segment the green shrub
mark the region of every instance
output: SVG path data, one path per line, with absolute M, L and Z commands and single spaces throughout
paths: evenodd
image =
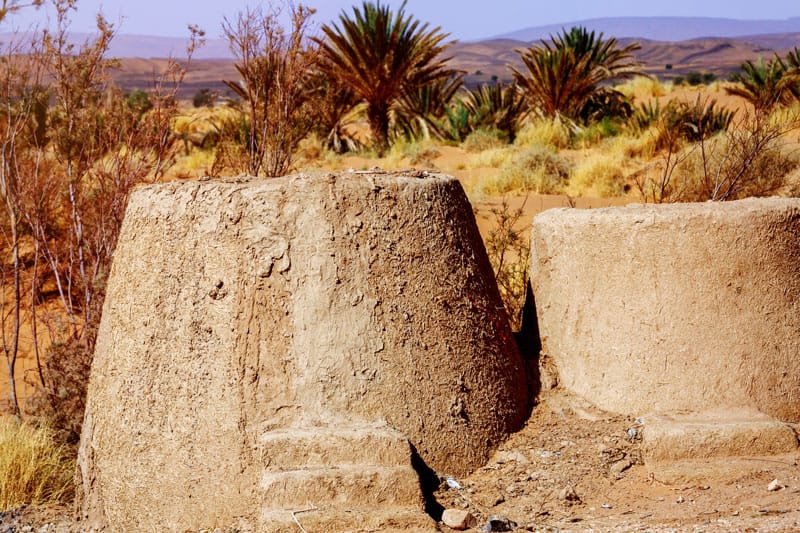
M 126 96 L 126 101 L 129 107 L 133 110 L 140 116 L 154 107 L 148 93 L 142 90 L 136 90 Z
M 658 139 L 655 144 L 657 149 L 663 149 L 679 140 L 694 142 L 709 138 L 720 131 L 727 131 L 733 120 L 735 112 L 717 104 L 716 100 L 708 98 L 704 100 L 698 97 L 693 104 L 672 100 L 662 108 L 656 101 L 644 103 L 636 108 L 633 115 L 631 124 L 635 131 L 642 132 L 655 125 L 658 135 Z
M 703 81 L 703 73 L 696 71 L 691 71 L 686 74 L 686 80 L 689 85 L 694 86 L 700 85 Z
M 606 138 L 615 136 L 619 134 L 621 130 L 620 124 L 610 117 L 606 116 L 599 121 L 594 123 L 582 129 L 573 137 L 572 142 L 573 146 L 587 147 L 598 143 L 602 140 Z
M 204 88 L 198 91 L 193 97 L 193 105 L 195 108 L 204 107 L 208 107 L 212 106 L 214 102 L 216 97 L 214 93 L 210 89 Z

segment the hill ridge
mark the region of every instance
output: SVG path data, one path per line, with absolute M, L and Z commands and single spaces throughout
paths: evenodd
M 529 27 L 493 36 L 483 40 L 506 38 L 528 42 L 549 38 L 550 35 L 558 33 L 563 29 L 575 26 L 583 26 L 591 30 L 603 32 L 607 36 L 636 38 L 675 42 L 693 39 L 718 37 L 723 38 L 744 38 L 749 36 L 788 33 L 800 33 L 800 16 L 787 17 L 786 19 L 768 19 L 752 20 L 717 17 L 652 17 L 631 16 L 627 17 L 605 17 Z

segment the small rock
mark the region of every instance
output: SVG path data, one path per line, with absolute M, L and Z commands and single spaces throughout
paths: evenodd
M 627 431 L 628 438 L 629 438 L 631 442 L 635 441 L 638 435 L 638 432 L 636 428 L 630 427 Z
M 494 458 L 494 461 L 499 464 L 503 464 L 507 463 L 514 462 L 521 465 L 526 465 L 530 463 L 530 461 L 524 454 L 519 451 L 512 450 L 510 451 L 503 451 L 497 452 Z
M 580 501 L 580 499 L 576 492 L 572 486 L 568 486 L 564 488 L 559 492 L 559 499 L 564 501 L 573 502 Z
M 773 479 L 768 485 L 767 490 L 771 492 L 781 490 L 783 487 L 779 481 L 777 480 L 779 479 Z
M 486 524 L 481 528 L 481 532 L 484 533 L 511 531 L 517 527 L 517 524 L 506 517 L 501 515 L 490 515 Z
M 446 509 L 442 515 L 442 522 L 448 527 L 455 530 L 465 530 L 473 527 L 478 524 L 476 518 L 468 511 L 456 509 Z
M 676 499 L 676 503 L 684 503 L 685 499 L 684 500 L 683 496 L 680 496 Z
M 632 464 L 630 460 L 626 458 L 616 462 L 610 467 L 610 471 L 612 475 L 616 478 L 621 477 L 622 473 L 626 470 L 632 466 Z
M 604 503 L 600 506 L 604 509 L 612 509 L 613 507 L 612 505 L 607 503 Z
M 446 480 L 446 482 L 447 486 L 451 488 L 456 490 L 460 490 L 463 488 L 454 478 L 450 477 L 449 476 Z

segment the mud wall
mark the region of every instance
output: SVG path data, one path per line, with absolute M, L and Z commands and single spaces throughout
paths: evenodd
M 633 206 L 592 210 L 556 209 L 539 214 L 534 220 L 532 234 L 531 281 L 544 353 L 556 364 L 561 385 L 607 410 L 636 415 L 651 411 L 701 410 L 729 406 L 754 408 L 785 421 L 800 422 L 800 199 L 750 199 L 725 203 Z
M 267 432 L 286 427 L 329 427 L 354 421 L 384 422 L 405 434 L 425 462 L 440 473 L 462 474 L 484 463 L 495 447 L 523 422 L 527 400 L 524 373 L 469 204 L 459 183 L 453 178 L 352 174 L 348 175 L 171 183 L 141 188 L 132 195 L 113 262 L 92 372 L 79 458 L 80 511 L 88 526 L 190 528 L 233 524 L 258 512 L 264 458 L 259 455 L 259 438 Z

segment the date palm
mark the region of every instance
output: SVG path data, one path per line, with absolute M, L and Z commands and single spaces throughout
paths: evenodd
M 601 85 L 614 80 L 628 78 L 641 73 L 640 64 L 633 59 L 633 52 L 641 48 L 637 42 L 621 48 L 615 38 L 604 40 L 602 32 L 597 35 L 582 27 L 574 27 L 569 31 L 551 38 L 551 42 L 545 42 L 524 50 L 518 50 L 524 65 L 524 70 L 512 69 L 515 81 L 531 107 L 546 116 L 553 117 L 560 115 L 574 120 L 585 119 L 592 99 L 611 90 Z
M 471 115 L 472 129 L 491 128 L 501 132 L 509 143 L 514 141 L 521 121 L 527 113 L 527 106 L 515 84 L 504 85 L 499 83 L 487 84 L 469 92 L 464 99 L 464 105 Z
M 456 73 L 446 67 L 448 59 L 441 55 L 453 43 L 444 43 L 448 36 L 438 27 L 432 29 L 405 12 L 405 1 L 395 13 L 389 7 L 378 2 L 364 1 L 360 7 L 353 7 L 353 14 L 341 13 L 338 21 L 321 27 L 325 39 L 317 39 L 322 54 L 321 69 L 329 76 L 337 77 L 342 83 L 349 86 L 367 104 L 367 115 L 375 147 L 382 155 L 389 147 L 390 112 L 402 95 L 442 79 L 448 78 Z
M 724 88 L 728 94 L 739 96 L 750 102 L 757 111 L 767 111 L 777 105 L 788 104 L 800 97 L 800 86 L 798 73 L 800 60 L 796 49 L 787 55 L 788 66 L 777 54 L 774 59 L 766 61 L 762 58 L 755 62 L 747 61 L 741 65 L 741 71 L 733 77 L 739 83 L 734 86 Z
M 432 83 L 419 87 L 415 90 L 407 90 L 399 97 L 393 111 L 393 135 L 409 139 L 425 139 L 433 137 L 440 139 L 448 138 L 444 120 L 448 106 L 456 97 L 463 85 L 463 76 L 454 76 L 446 79 L 442 78 Z

